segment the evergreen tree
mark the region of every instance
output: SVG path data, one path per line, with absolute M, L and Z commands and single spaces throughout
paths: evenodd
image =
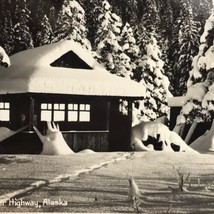
M 213 119 L 214 113 L 214 66 L 213 62 L 214 52 L 214 9 L 213 9 L 212 13 L 206 22 L 203 33 L 200 39 L 200 45 L 198 55 L 194 57 L 193 64 L 193 68 L 190 72 L 190 76 L 188 82 L 188 89 L 186 97 L 186 102 L 182 109 L 181 114 L 182 115 L 180 123 L 191 123 L 194 121 L 200 122 L 203 121 L 207 121 Z
M 44 8 L 44 2 L 42 2 L 41 0 L 36 3 L 38 3 L 36 11 L 36 19 L 35 17 L 36 22 L 35 22 L 34 26 L 36 30 L 35 31 L 34 42 L 34 46 L 39 46 L 51 43 L 53 35 L 53 33 L 51 25 L 47 16 L 45 13 Z
M 152 32 L 159 32 L 160 24 L 160 18 L 155 0 L 141 0 L 142 4 L 142 12 L 141 21 L 143 24 L 147 31 Z
M 109 2 L 112 6 L 115 13 L 122 18 L 123 23 L 127 23 L 126 22 L 130 23 L 131 26 L 134 26 L 138 20 L 138 1 L 136 0 L 116 0 L 118 1 L 113 0 L 109 0 Z
M 40 23 L 39 21 L 39 29 L 37 33 L 36 32 L 35 41 L 35 46 L 41 46 L 46 44 L 50 44 L 52 40 L 53 36 L 53 33 L 52 28 L 50 24 L 49 20 L 46 15 L 44 15 L 41 21 Z
M 167 38 L 167 40 L 171 39 L 172 33 L 172 27 L 174 22 L 173 13 L 172 3 L 170 2 L 173 0 L 160 0 L 158 1 L 157 1 L 159 9 L 160 24 L 161 36 L 163 36 L 166 41 Z
M 212 0 L 190 0 L 191 5 L 192 5 L 194 17 L 194 19 L 200 22 L 202 27 L 203 25 L 204 27 L 205 21 L 209 16 L 212 9 Z M 200 32 L 203 33 L 203 32 L 204 31 Z
M 98 0 L 82 0 L 85 12 L 86 22 L 86 26 L 87 24 L 88 30 L 87 37 L 91 43 L 92 47 L 94 47 L 94 45 L 96 37 L 97 27 L 98 27 L 97 22 L 97 18 L 99 14 L 99 7 L 100 1 Z
M 96 33 L 95 48 L 95 50 L 98 55 L 97 60 L 102 64 L 112 73 L 124 77 L 130 77 L 132 70 L 130 59 L 124 52 L 122 46 L 121 48 L 120 42 L 121 38 L 120 37 L 122 25 L 122 21 L 119 16 L 112 12 L 112 9 L 110 5 L 107 0 L 104 0 L 101 4 L 99 8 L 98 23 L 98 29 Z
M 71 39 L 79 43 L 84 47 L 87 49 L 91 50 L 91 45 L 88 39 L 87 38 L 87 31 L 85 17 L 85 12 L 84 10 L 78 2 L 74 0 L 65 0 L 62 6 L 62 8 L 59 14 L 55 33 L 55 37 L 54 42 L 59 41 L 62 39 L 66 39 L 70 40 Z
M 54 33 L 56 24 L 57 18 L 57 12 L 54 6 L 51 6 L 49 10 L 49 15 L 48 16 L 49 22 Z
M 168 78 L 164 75 L 164 71 L 163 69 L 164 63 L 161 59 L 161 51 L 157 43 L 157 41 L 153 34 L 149 33 L 145 29 L 142 36 L 141 45 L 143 51 L 141 54 L 142 56 L 138 63 L 138 68 L 134 78 L 146 87 L 146 97 L 141 101 L 137 101 L 137 107 L 140 111 L 142 116 L 140 120 L 155 120 L 160 117 L 168 115 L 167 99 L 171 95 L 168 89 L 169 85 Z
M 186 83 L 188 79 L 189 75 L 189 71 L 191 70 L 191 66 L 193 57 L 195 56 L 198 50 L 199 42 L 199 28 L 200 24 L 193 19 L 193 14 L 192 10 L 191 5 L 188 1 L 186 1 L 182 3 L 182 7 L 180 12 L 180 16 L 177 18 L 176 25 L 175 29 L 177 34 L 178 35 L 173 38 L 174 42 L 174 53 L 172 54 L 173 58 L 172 64 L 173 63 L 174 63 L 173 70 L 173 76 L 172 80 L 173 90 L 173 94 L 176 96 L 180 96 L 185 94 L 187 89 Z
M 54 33 L 54 37 L 52 42 L 56 42 L 60 41 L 64 39 L 68 36 L 68 30 L 70 26 L 69 21 L 65 15 L 64 15 L 62 10 L 61 9 L 58 13 L 56 21 L 54 27 L 53 25 Z
M 28 10 L 26 0 L 21 1 L 17 0 L 16 0 L 15 17 L 14 34 L 15 38 L 14 39 L 15 51 L 17 52 L 25 50 L 31 48 L 33 48 L 33 43 L 32 36 L 29 29 L 28 24 L 30 17 L 30 11 Z
M 170 45 L 171 42 L 173 37 L 172 34 L 172 26 L 174 26 L 173 10 L 171 0 L 159 0 L 155 2 L 157 2 L 159 10 L 160 24 L 160 30 L 159 35 L 160 33 L 159 42 L 160 40 L 159 44 L 162 51 L 162 59 L 165 63 L 164 62 L 164 67 L 165 75 L 171 80 L 173 75 L 173 71 L 171 68 L 172 66 L 169 59 L 172 56 L 169 54 L 171 50 Z M 172 90 L 170 87 L 168 88 L 171 90 Z
M 0 46 L 4 47 L 5 50 L 10 56 L 13 52 L 14 54 L 14 30 L 12 20 L 12 13 L 11 2 L 2 0 L 0 3 L 0 11 L 1 15 L 0 24 Z
M 120 42 L 122 49 L 122 50 L 130 59 L 130 64 L 132 69 L 132 73 L 134 73 L 134 72 L 136 68 L 136 62 L 138 59 L 140 50 L 136 43 L 136 41 L 132 27 L 128 24 L 130 23 L 126 23 L 123 27 L 123 28 L 121 32 L 121 38 Z M 133 74 L 131 75 L 133 76 Z
M 8 54 L 9 55 L 13 54 L 15 52 L 14 41 L 14 31 L 11 17 L 10 17 L 8 13 L 8 16 L 4 17 L 4 19 L 2 19 L 2 23 L 0 25 L 1 36 L 0 37 L 0 43 L 2 47 L 4 47 L 5 50 Z
M 201 82 L 205 80 L 209 71 L 209 69 L 207 69 L 205 62 L 205 54 L 209 48 L 213 45 L 214 35 L 214 18 L 213 11 L 212 13 L 208 19 L 207 18 L 206 23 L 204 27 L 204 31 L 200 39 L 200 43 L 199 50 L 198 54 L 194 57 L 192 66 L 193 66 L 192 70 L 190 72 L 190 76 L 188 80 L 188 87 L 198 82 Z

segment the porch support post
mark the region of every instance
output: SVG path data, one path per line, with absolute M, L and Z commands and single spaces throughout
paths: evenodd
M 107 103 L 107 116 L 106 129 L 107 130 L 109 131 L 110 125 L 110 110 L 111 104 L 109 100 Z
M 132 111 L 132 106 L 133 100 L 132 99 L 128 99 L 128 121 L 129 125 L 128 123 L 129 127 L 129 146 L 130 148 L 129 149 L 131 150 L 131 136 L 132 122 L 132 114 L 133 116 Z
M 29 118 L 29 130 L 32 131 L 33 131 L 34 121 L 34 111 L 35 103 L 34 98 L 30 97 L 30 103 Z

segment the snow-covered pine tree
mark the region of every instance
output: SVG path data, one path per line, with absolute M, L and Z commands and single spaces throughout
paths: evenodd
M 121 17 L 123 22 L 124 23 L 128 22 L 131 26 L 134 26 L 138 20 L 138 1 L 136 0 L 116 0 L 118 1 L 113 0 L 109 0 L 109 2 L 112 6 L 115 13 Z
M 14 37 L 15 35 L 14 41 L 15 51 L 17 52 L 32 48 L 33 48 L 33 41 L 32 36 L 29 29 L 28 25 L 30 17 L 30 12 L 27 6 L 26 0 L 16 0 L 16 5 L 14 17 L 15 21 L 14 30 Z
M 164 63 L 161 59 L 161 51 L 157 43 L 155 36 L 151 33 L 146 32 L 146 30 L 144 27 L 144 33 L 142 34 L 141 47 L 143 46 L 141 56 L 142 56 L 138 63 L 137 71 L 135 75 L 135 79 L 141 83 L 146 87 L 146 97 L 142 101 L 138 101 L 137 107 L 143 117 L 139 120 L 155 120 L 160 117 L 168 115 L 167 99 L 171 94 L 168 89 L 169 85 L 169 79 L 164 75 L 164 71 L 163 69 Z
M 171 39 L 172 34 L 173 18 L 173 10 L 171 2 L 171 0 L 160 0 L 156 3 L 158 4 L 160 20 L 160 29 L 162 37 L 164 37 L 165 41 L 167 38 L 167 40 Z
M 122 21 L 121 18 L 112 12 L 112 8 L 107 0 L 104 0 L 98 8 L 98 25 L 96 35 L 95 46 L 94 48 L 97 54 L 97 59 L 100 63 L 104 65 L 108 71 L 119 76 L 130 78 L 132 70 L 130 59 L 124 52 L 120 44 L 121 39 L 120 37 L 122 25 Z
M 204 31 L 200 39 L 201 45 L 200 44 L 198 55 L 194 58 L 193 63 L 193 68 L 190 72 L 190 77 L 188 81 L 188 88 L 187 93 L 185 97 L 185 103 L 181 111 L 180 116 L 180 120 L 176 123 L 188 123 L 192 124 L 188 135 L 190 139 L 194 131 L 193 127 L 195 127 L 197 123 L 202 122 L 213 122 L 209 130 L 208 130 L 191 144 L 192 148 L 204 152 L 210 151 L 214 152 L 214 88 L 214 65 L 213 61 L 214 55 L 214 0 L 212 12 L 210 16 L 206 21 L 204 28 Z
M 54 33 L 56 24 L 57 18 L 57 12 L 54 6 L 51 6 L 49 10 L 49 12 L 48 16 L 49 22 Z
M 41 19 L 39 31 L 37 33 L 35 37 L 35 46 L 39 46 L 47 44 L 50 44 L 52 40 L 53 36 L 52 26 L 51 28 L 51 26 L 48 18 L 47 15 L 44 15 L 42 19 Z
M 41 1 L 41 0 L 37 2 L 36 17 L 36 27 L 35 25 L 36 31 L 34 39 L 34 47 L 39 46 L 47 44 L 50 44 L 52 40 L 53 35 L 53 31 L 51 25 L 47 16 L 44 11 L 44 2 Z
M 151 32 L 155 32 L 157 33 L 159 29 L 160 25 L 160 18 L 157 7 L 157 4 L 155 0 L 143 0 L 142 3 L 142 16 L 141 21 L 146 29 L 147 31 Z
M 130 59 L 130 63 L 132 71 L 132 73 L 135 71 L 136 67 L 136 62 L 138 59 L 140 50 L 136 43 L 136 41 L 132 27 L 128 24 L 130 23 L 126 23 L 123 27 L 121 33 L 120 46 L 121 44 L 122 50 Z M 131 74 L 132 75 L 133 77 L 133 74 Z
M 171 0 L 159 0 L 161 1 L 157 1 L 157 8 L 159 8 L 160 24 L 160 29 L 159 31 L 160 37 L 158 38 L 160 47 L 162 51 L 162 59 L 165 63 L 164 64 L 164 68 L 166 76 L 171 80 L 173 75 L 172 74 L 171 63 L 169 59 L 172 56 L 168 53 L 171 51 L 170 44 L 172 40 L 173 36 L 172 35 L 172 26 L 174 26 L 174 22 L 173 11 Z M 170 90 L 171 92 L 171 88 L 169 88 Z
M 146 88 L 146 96 L 143 100 L 136 103 L 136 108 L 141 116 L 140 120 L 155 120 L 160 117 L 168 115 L 167 99 L 171 94 L 168 89 L 169 85 L 169 81 L 165 75 L 164 67 L 164 63 L 161 58 L 162 54 L 160 46 L 157 41 L 160 37 L 160 18 L 159 13 L 156 2 L 152 0 L 146 0 L 144 1 L 140 1 L 142 11 L 141 18 L 141 22 L 137 30 L 137 43 L 139 46 L 141 51 L 137 69 L 134 75 L 134 79 L 143 84 Z
M 69 22 L 69 21 L 65 15 L 63 13 L 62 9 L 58 12 L 55 24 L 52 28 L 54 29 L 54 37 L 52 41 L 52 42 L 56 42 L 60 41 L 64 39 L 68 36 Z
M 213 10 L 212 13 L 208 19 L 207 19 L 204 27 L 204 31 L 200 39 L 200 45 L 198 54 L 194 57 L 193 62 L 193 67 L 191 71 L 190 72 L 190 76 L 188 80 L 188 87 L 198 82 L 201 82 L 205 80 L 207 76 L 208 71 L 209 72 L 206 67 L 205 60 L 206 59 L 204 55 L 205 55 L 206 51 L 213 45 L 214 35 L 214 19 Z
M 194 121 L 198 122 L 207 121 L 213 120 L 214 114 L 214 65 L 213 61 L 214 55 L 214 8 L 211 15 L 206 21 L 205 28 L 204 26 L 204 31 L 200 39 L 200 45 L 198 53 L 194 58 L 193 63 L 193 67 L 190 72 L 190 76 L 188 82 L 188 90 L 186 96 L 186 101 L 182 109 L 180 123 L 193 123 Z
M 190 0 L 191 6 L 192 4 L 193 12 L 195 20 L 199 21 L 201 26 L 204 26 L 205 22 L 209 16 L 210 13 L 212 8 L 212 0 Z M 203 33 L 203 32 L 204 31 L 200 32 Z
M 87 38 L 87 31 L 85 17 L 85 12 L 81 5 L 76 1 L 74 0 L 64 0 L 61 11 L 59 13 L 58 19 L 56 25 L 55 37 L 53 41 L 54 42 L 59 41 L 63 39 L 66 39 L 70 40 L 71 39 L 79 43 L 85 48 L 89 50 L 91 50 L 91 45 L 88 39 Z
M 11 3 L 10 1 L 1 1 L 0 4 L 0 12 L 1 16 L 0 23 L 0 44 L 3 48 L 4 46 L 5 51 L 10 55 L 14 53 L 14 30 L 12 20 Z
M 172 66 L 173 70 L 173 77 L 172 82 L 173 94 L 176 96 L 181 96 L 185 94 L 187 89 L 187 88 L 186 84 L 189 77 L 189 72 L 191 69 L 192 61 L 193 57 L 197 54 L 199 43 L 199 37 L 200 23 L 194 20 L 192 9 L 191 5 L 189 1 L 182 1 L 182 5 L 180 13 L 175 24 L 176 25 L 174 29 L 177 31 L 175 36 L 173 37 L 175 48 L 174 47 L 173 60 L 174 66 Z
M 91 43 L 92 47 L 94 46 L 95 38 L 96 40 L 95 35 L 97 31 L 97 20 L 99 9 L 98 11 L 99 3 L 101 1 L 97 0 L 81 0 L 83 3 L 84 8 L 85 12 L 86 23 L 88 31 L 87 36 L 87 37 Z

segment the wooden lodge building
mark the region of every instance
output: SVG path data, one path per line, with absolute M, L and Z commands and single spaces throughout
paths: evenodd
M 53 121 L 59 124 L 59 126 L 68 145 L 76 152 L 87 148 L 97 151 L 122 151 L 130 149 L 130 137 L 132 117 L 131 108 L 133 100 L 142 99 L 144 92 L 144 88 L 139 83 L 123 78 L 111 74 L 95 61 L 91 53 L 72 41 L 62 41 L 57 43 L 51 44 L 20 52 L 10 57 L 11 63 L 11 67 L 7 68 L 0 68 L 0 127 L 6 127 L 12 130 L 16 130 L 26 126 L 26 129 L 0 142 L 0 153 L 25 153 L 29 154 L 40 153 L 42 144 L 33 129 L 34 125 L 44 134 L 46 130 L 46 121 Z M 128 103 L 128 107 L 127 111 L 122 110 L 120 101 L 125 99 Z

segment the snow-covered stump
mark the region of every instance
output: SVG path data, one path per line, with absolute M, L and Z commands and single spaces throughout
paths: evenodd
M 48 128 L 46 134 L 47 135 L 42 135 L 36 127 L 34 127 L 34 129 L 40 139 L 43 144 L 43 148 L 41 154 L 44 155 L 69 155 L 74 153 L 67 144 L 64 139 L 58 125 L 56 126 L 53 122 L 53 128 L 51 122 L 47 122 L 47 126 Z

